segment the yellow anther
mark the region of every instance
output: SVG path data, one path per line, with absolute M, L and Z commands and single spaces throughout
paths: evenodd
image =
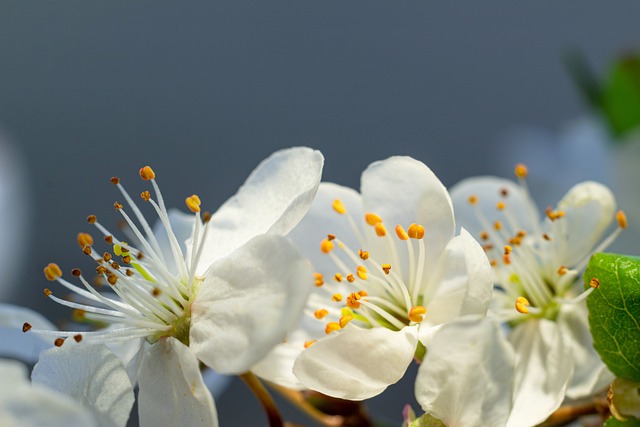
M 319 309 L 314 312 L 314 317 L 319 320 L 324 318 L 325 316 L 329 314 L 328 310 L 324 309 Z
M 384 237 L 386 234 L 387 233 L 386 228 L 382 222 L 379 222 L 374 226 L 377 236 L 382 237 Z
M 503 226 L 501 222 L 499 221 L 495 221 L 493 225 L 494 229 L 497 231 L 501 230 Z
M 50 289 L 46 288 L 45 287 L 43 291 L 45 296 L 48 297 L 51 295 L 52 295 L 52 291 Z
M 522 163 L 517 163 L 514 170 L 516 177 L 521 178 L 526 178 L 528 174 L 528 169 L 526 165 Z
M 408 231 L 408 235 L 410 238 L 417 239 L 421 239 L 424 237 L 425 231 L 423 226 L 415 223 L 410 225 Z
M 356 272 L 356 273 L 359 278 L 363 280 L 367 280 L 368 277 L 367 270 L 364 266 L 358 266 Z
M 364 252 L 361 248 L 359 251 L 359 257 L 363 260 L 367 260 L 369 257 L 369 252 L 365 251 Z
M 88 245 L 92 245 L 94 243 L 93 239 L 91 235 L 87 233 L 78 233 L 77 238 L 78 245 L 79 245 L 81 249 Z
M 470 195 L 468 198 L 468 203 L 472 205 L 476 205 L 478 202 L 478 197 L 475 195 Z
M 332 299 L 334 302 L 338 302 L 342 301 L 343 297 L 342 294 L 338 293 L 336 293 L 332 295 Z
M 327 335 L 332 333 L 332 332 L 340 330 L 341 328 L 340 324 L 337 322 L 329 322 L 326 326 L 325 328 L 325 332 Z
M 151 196 L 150 192 L 148 191 L 142 191 L 140 195 L 142 199 L 146 202 L 148 202 L 150 200 Z
M 487 240 L 489 239 L 489 235 L 486 231 L 482 231 L 480 234 L 481 239 L 486 241 Z
M 626 214 L 621 210 L 619 210 L 616 214 L 616 219 L 618 224 L 621 229 L 626 229 L 628 225 L 627 220 Z
M 347 306 L 354 309 L 358 309 L 360 306 L 360 302 L 358 301 L 362 298 L 360 294 L 356 292 L 349 294 L 347 298 Z
M 341 317 L 340 316 L 339 323 L 340 327 L 343 328 L 351 321 L 354 319 L 353 315 L 349 314 L 348 314 Z
M 305 349 L 308 348 L 316 342 L 316 340 L 313 340 L 309 341 L 305 341 L 304 343 L 304 347 Z
M 362 297 L 364 297 L 368 295 L 368 293 L 364 290 L 360 290 L 359 292 L 358 290 L 358 294 Z
M 384 264 L 383 263 L 381 267 L 385 274 L 389 274 L 391 269 L 391 265 L 387 263 Z
M 113 202 L 115 203 L 113 205 L 116 210 L 121 210 L 123 207 L 123 205 L 117 202 Z
M 504 254 L 507 255 L 511 253 L 513 249 L 512 248 L 511 246 L 507 245 L 505 245 L 503 249 L 504 249 Z
M 524 297 L 521 296 L 517 298 L 515 303 L 515 307 L 518 312 L 522 314 L 526 314 L 529 313 L 529 309 L 526 307 L 530 305 L 530 304 L 528 300 Z
M 314 273 L 315 286 L 318 287 L 322 286 L 324 283 L 323 279 L 323 275 L 321 273 L 315 272 L 317 273 Z
M 562 276 L 563 275 L 564 275 L 568 272 L 568 268 L 565 266 L 561 266 L 557 269 L 557 273 Z
M 493 267 L 497 267 L 497 261 L 495 259 L 491 259 L 490 261 L 490 265 Z
M 343 203 L 340 199 L 335 199 L 333 202 L 332 206 L 335 211 L 340 214 L 344 214 L 347 212 L 346 208 Z
M 186 198 L 185 202 L 187 206 L 191 211 L 195 213 L 200 212 L 200 208 L 201 202 L 200 198 L 196 195 L 195 194 L 191 196 Z
M 155 174 L 153 170 L 150 166 L 144 166 L 144 167 L 140 169 L 139 173 L 141 178 L 146 181 L 151 180 L 155 178 Z
M 337 282 L 342 282 L 343 278 L 342 274 L 340 273 L 336 273 L 334 276 L 334 280 Z
M 599 288 L 600 284 L 600 280 L 595 277 L 593 277 L 590 281 L 589 283 L 592 288 Z
M 505 209 L 506 205 L 504 202 L 500 201 L 498 203 L 497 201 L 496 208 L 497 210 L 501 211 Z
M 49 263 L 44 269 L 44 273 L 47 280 L 52 281 L 56 280 L 57 278 L 62 276 L 62 272 L 60 268 L 57 264 L 53 263 Z
M 409 319 L 413 322 L 419 323 L 420 322 L 424 319 L 424 315 L 426 314 L 426 308 L 422 306 L 415 306 L 410 309 L 409 314 Z
M 326 239 L 321 242 L 320 247 L 321 251 L 326 254 L 330 253 L 334 248 L 334 244 L 331 240 L 327 239 Z
M 407 240 L 410 238 L 404 228 L 400 225 L 397 225 L 395 228 L 396 233 L 399 239 L 402 240 Z
M 379 223 L 382 222 L 382 219 L 377 215 L 373 213 L 366 213 L 365 215 L 365 219 L 368 225 L 374 226 Z
M 346 280 L 350 283 L 353 283 L 355 280 L 355 276 L 353 274 L 349 274 L 346 276 Z

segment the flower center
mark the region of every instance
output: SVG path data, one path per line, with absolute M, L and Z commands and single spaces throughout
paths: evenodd
M 58 283 L 75 294 L 71 300 L 58 298 L 48 287 L 43 291 L 47 297 L 64 306 L 74 309 L 74 320 L 108 327 L 92 331 L 58 331 L 34 330 L 26 322 L 22 330 L 59 337 L 54 342 L 59 346 L 71 335 L 75 341 L 97 342 L 101 343 L 124 341 L 136 338 L 143 338 L 152 343 L 165 336 L 173 336 L 188 346 L 192 304 L 204 279 L 195 275 L 195 268 L 208 227 L 202 227 L 211 216 L 207 213 L 200 217 L 200 199 L 194 195 L 186 198 L 186 205 L 195 215 L 193 239 L 185 255 L 171 226 L 166 208 L 153 171 L 148 165 L 140 170 L 141 179 L 151 182 L 157 199 L 152 198 L 149 191 L 141 192 L 141 198 L 152 205 L 157 214 L 169 241 L 168 247 L 162 247 L 137 205 L 115 177 L 110 180 L 120 191 L 137 220 L 137 225 L 128 214 L 122 204 L 117 202 L 113 205 L 126 222 L 129 240 L 137 243 L 133 245 L 119 239 L 99 222 L 95 215 L 90 215 L 86 220 L 103 234 L 105 242 L 111 250 L 100 254 L 95 250 L 93 237 L 87 233 L 79 233 L 77 240 L 82 252 L 96 262 L 96 279 L 91 285 L 79 269 L 73 269 L 71 273 L 83 286 L 78 286 L 62 278 L 62 270 L 53 262 L 45 267 L 44 272 L 47 279 Z M 100 291 L 105 284 L 109 285 L 108 292 Z

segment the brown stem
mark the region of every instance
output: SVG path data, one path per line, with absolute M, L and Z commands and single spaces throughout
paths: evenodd
M 281 414 L 271 396 L 260 380 L 251 372 L 247 372 L 239 376 L 247 385 L 258 399 L 266 412 L 269 422 L 269 427 L 283 427 L 284 425 Z
M 591 401 L 562 406 L 552 413 L 546 421 L 538 425 L 537 427 L 554 427 L 561 426 L 582 416 L 594 414 L 603 414 L 603 405 L 606 406 L 606 400 L 604 404 L 602 399 L 594 398 Z

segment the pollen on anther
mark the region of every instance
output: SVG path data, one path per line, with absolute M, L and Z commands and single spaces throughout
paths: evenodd
M 325 316 L 329 314 L 328 310 L 324 309 L 319 309 L 314 312 L 314 317 L 319 320 L 324 318 Z
M 355 280 L 355 276 L 353 274 L 349 274 L 346 276 L 346 280 L 350 283 L 353 283 Z
M 425 231 L 423 226 L 415 223 L 409 226 L 408 232 L 408 236 L 411 238 L 416 239 L 420 239 L 424 238 Z
M 332 299 L 334 302 L 338 302 L 342 301 L 343 297 L 342 294 L 338 293 L 336 293 L 332 295 Z
M 504 254 L 506 255 L 510 254 L 513 250 L 511 246 L 507 245 L 505 245 L 503 249 L 504 249 Z
M 117 283 L 118 277 L 114 274 L 112 274 L 107 277 L 107 279 L 108 283 L 113 286 L 114 285 Z
M 45 276 L 49 281 L 53 281 L 62 276 L 62 272 L 60 268 L 57 264 L 53 263 L 49 263 L 44 269 Z
M 158 297 L 161 293 L 161 290 L 159 288 L 155 287 L 154 287 L 151 293 L 154 297 Z
M 343 278 L 342 274 L 340 273 L 336 273 L 333 278 L 334 280 L 334 281 L 338 282 L 342 282 Z
M 326 254 L 330 253 L 334 248 L 334 244 L 331 240 L 327 239 L 326 239 L 321 242 L 320 247 L 321 251 Z
M 200 212 L 200 208 L 201 202 L 200 198 L 196 195 L 195 194 L 185 199 L 185 202 L 187 206 L 191 211 L 195 213 Z
M 374 228 L 377 236 L 382 237 L 384 237 L 386 234 L 387 233 L 386 228 L 382 222 L 379 222 L 374 225 Z
M 426 308 L 422 306 L 415 306 L 410 309 L 409 315 L 409 319 L 413 322 L 419 323 L 420 322 L 424 319 L 424 315 L 426 314 Z
M 359 257 L 363 260 L 367 260 L 369 257 L 369 252 L 365 251 L 361 249 L 359 251 Z
M 27 322 L 26 322 L 24 323 L 23 324 L 22 331 L 25 333 L 32 329 L 32 325 Z
M 145 190 L 146 191 L 141 192 L 140 197 L 146 202 L 148 202 L 150 200 L 151 196 L 150 192 Z
M 113 205 L 116 210 L 119 210 L 123 208 L 123 205 L 117 202 L 114 202 L 114 205 Z
M 346 209 L 345 205 L 343 203 L 340 199 L 335 199 L 333 202 L 332 207 L 336 212 L 340 214 L 344 214 L 347 212 Z
M 522 163 L 519 163 L 515 166 L 514 171 L 516 177 L 521 178 L 526 178 L 528 174 L 528 169 L 526 165 Z
M 366 221 L 368 225 L 374 226 L 377 224 L 382 222 L 382 220 L 377 214 L 371 213 L 366 213 L 365 216 L 365 221 Z
M 542 236 L 544 240 L 549 241 L 551 240 L 551 236 L 549 234 L 545 233 L 543 233 L 543 236 Z
M 120 183 L 120 179 L 119 178 L 114 176 L 115 177 L 110 178 L 110 182 L 115 185 L 118 185 Z
M 626 229 L 628 225 L 627 220 L 626 214 L 621 210 L 619 210 L 616 214 L 616 219 L 618 224 L 621 229 Z
M 57 347 L 61 347 L 64 343 L 65 339 L 63 338 L 58 338 L 54 341 L 54 345 Z
M 141 178 L 146 181 L 151 180 L 155 178 L 155 174 L 153 170 L 150 166 L 145 166 L 140 169 L 139 173 Z
M 407 240 L 410 238 L 409 237 L 405 230 L 401 225 L 397 225 L 395 229 L 397 235 L 400 240 Z
M 93 224 L 96 222 L 97 218 L 95 215 L 90 215 L 86 217 L 88 223 Z
M 485 241 L 489 239 L 489 235 L 486 231 L 482 231 L 480 234 L 480 238 Z
M 589 285 L 593 288 L 599 288 L 600 286 L 600 280 L 595 277 L 594 277 L 590 280 Z
M 529 313 L 529 309 L 526 307 L 530 305 L 530 304 L 528 300 L 524 297 L 521 296 L 517 298 L 515 303 L 515 307 L 518 312 L 522 314 L 526 314 Z
M 314 278 L 315 282 L 314 283 L 316 287 L 321 287 L 324 283 L 323 279 L 323 275 L 320 273 L 316 272 L 315 274 L 314 272 Z
M 382 263 L 381 267 L 385 274 L 387 275 L 389 274 L 391 269 L 391 265 L 387 263 L 383 264 Z
M 325 332 L 327 335 L 332 333 L 332 332 L 340 330 L 341 328 L 340 324 L 337 322 L 329 322 L 326 326 L 325 328 Z
M 497 231 L 501 230 L 503 226 L 501 222 L 499 221 L 495 221 L 493 225 L 495 230 Z

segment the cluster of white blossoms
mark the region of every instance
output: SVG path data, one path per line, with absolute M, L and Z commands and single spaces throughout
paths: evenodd
M 414 394 L 424 411 L 448 426 L 533 426 L 545 420 L 563 401 L 592 395 L 612 379 L 593 349 L 588 327 L 585 297 L 599 285 L 583 293 L 578 282 L 590 255 L 607 247 L 627 223 L 608 188 L 593 182 L 578 183 L 555 207 L 546 209 L 543 221 L 527 191 L 525 165 L 516 166 L 517 183 L 493 177 L 469 178 L 449 192 L 425 164 L 409 157 L 394 157 L 371 164 L 363 173 L 360 192 L 331 183 L 320 183 L 323 161 L 321 153 L 304 147 L 279 151 L 260 164 L 239 191 L 214 214 L 201 213 L 201 199 L 195 195 L 185 198 L 190 215 L 166 209 L 153 169 L 147 166 L 140 169 L 140 177 L 152 186 L 141 194 L 141 203 L 150 205 L 159 220 L 152 227 L 118 178 L 111 178 L 123 199 L 113 205 L 126 224 L 127 238 L 118 237 L 92 214 L 87 220 L 105 240 L 99 245 L 89 233 L 80 233 L 77 240 L 84 254 L 94 260 L 101 287 L 76 268 L 69 279 L 54 262 L 44 268 L 46 278 L 56 283 L 45 290 L 46 297 L 73 310 L 78 330 L 58 331 L 44 319 L 9 306 L 0 306 L 0 327 L 15 327 L 17 315 L 27 317 L 21 329 L 36 339 L 25 352 L 39 353 L 44 338 L 56 346 L 41 353 L 29 385 L 19 368 L 1 361 L 0 372 L 21 384 L 13 394 L 0 387 L 0 425 L 40 425 L 43 407 L 55 425 L 125 426 L 133 404 L 136 385 L 140 425 L 217 426 L 218 422 L 213 396 L 203 381 L 202 368 L 207 366 L 218 373 L 260 377 L 288 390 L 313 390 L 332 397 L 358 401 L 374 397 L 402 378 L 412 362 L 420 363 Z M 619 227 L 602 239 L 615 217 Z M 72 298 L 60 298 L 61 291 L 73 293 Z

